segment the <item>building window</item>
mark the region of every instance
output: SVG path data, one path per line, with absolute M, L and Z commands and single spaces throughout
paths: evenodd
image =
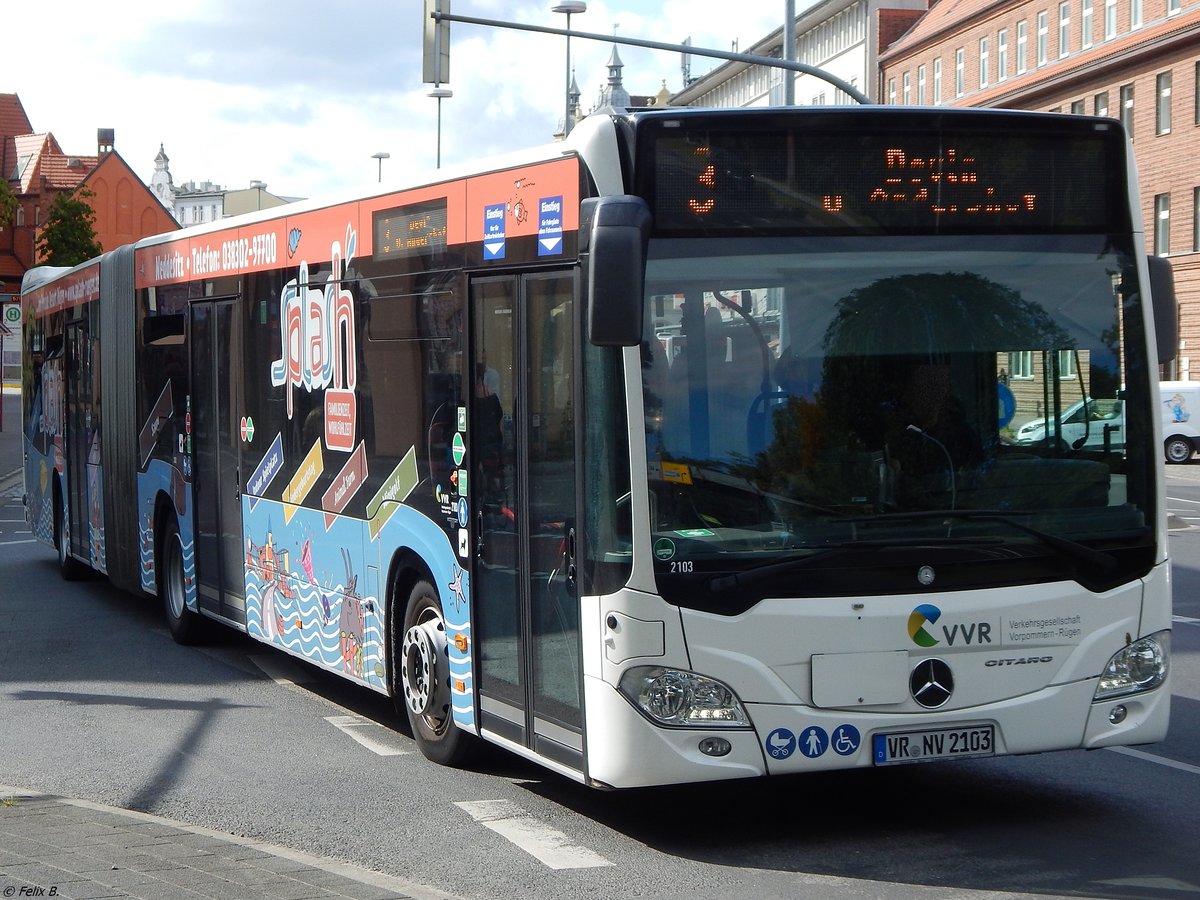
M 1071 114 L 1082 115 L 1085 113 L 1085 102 L 1082 98 L 1078 100 L 1073 101 L 1071 105 Z
M 13 224 L 16 227 L 23 227 L 25 224 L 25 210 L 23 206 L 17 206 L 14 217 Z
M 896 85 L 896 81 L 894 77 L 888 79 L 888 105 L 896 105 L 897 100 Z
M 1171 129 L 1171 95 L 1172 73 L 1168 71 L 1156 76 L 1156 91 L 1157 95 L 1156 114 L 1156 134 L 1160 135 L 1170 133 Z
M 1048 56 L 1048 16 L 1046 11 L 1038 12 L 1037 19 L 1036 50 L 1036 57 L 1037 65 L 1041 66 L 1046 64 Z
M 987 87 L 989 83 L 989 68 L 990 64 L 989 41 L 988 37 L 984 37 L 979 39 L 979 88 Z
M 1009 373 L 1011 379 L 1033 379 L 1033 351 L 1017 351 L 1008 353 Z
M 1067 56 L 1070 49 L 1070 2 L 1062 2 L 1059 7 L 1058 48 L 1058 54 L 1059 58 Z
M 996 78 L 997 82 L 1001 82 L 1007 79 L 1008 57 L 1008 38 L 1007 29 L 1000 29 L 997 35 L 997 69 Z
M 1131 30 L 1135 30 L 1141 27 L 1143 23 L 1143 0 L 1130 0 L 1130 22 Z
M 912 90 L 912 86 L 911 73 L 906 71 L 902 76 L 903 82 L 903 102 L 906 106 L 911 105 L 912 98 L 911 94 Z
M 1154 255 L 1165 256 L 1170 252 L 1169 240 L 1170 234 L 1170 194 L 1159 194 L 1154 197 L 1155 212 L 1154 235 Z
M 1194 66 L 1194 124 L 1200 125 L 1200 61 Z
M 926 105 L 927 100 L 926 93 L 926 65 L 919 65 L 917 71 L 917 103 L 922 106 Z
M 1108 40 L 1115 38 L 1117 31 L 1117 0 L 1105 0 L 1104 25 L 1105 39 Z
M 1128 132 L 1131 138 L 1133 138 L 1133 121 L 1134 87 L 1131 83 L 1120 87 L 1120 120 Z
M 1016 70 L 1017 74 L 1022 74 L 1026 71 L 1027 65 L 1027 23 L 1021 20 L 1017 25 L 1016 52 Z
M 965 57 L 964 50 L 960 48 L 955 51 L 955 97 L 962 97 L 966 88 L 964 84 L 965 79 L 964 75 Z
M 1097 116 L 1108 116 L 1108 92 L 1104 91 L 1096 94 L 1094 98 L 1094 114 Z
M 1092 36 L 1093 24 L 1093 0 L 1082 0 L 1081 11 L 1081 48 L 1086 49 L 1092 46 L 1093 40 Z
M 1193 188 L 1193 221 L 1192 252 L 1200 252 L 1200 187 Z
M 1074 351 L 1070 350 L 1059 350 L 1057 354 L 1058 374 L 1060 380 L 1073 379 L 1077 378 L 1077 371 L 1075 363 L 1076 356 Z
M 942 99 L 942 59 L 936 58 L 933 62 L 933 101 L 934 105 L 941 105 Z M 1198 73 L 1200 73 L 1200 64 L 1198 64 Z
M 1167 12 L 1168 16 L 1177 15 L 1181 10 L 1181 4 L 1180 0 L 1168 0 L 1167 5 Z

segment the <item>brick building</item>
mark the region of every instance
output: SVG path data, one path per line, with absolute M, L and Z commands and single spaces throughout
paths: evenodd
M 1200 150 L 1200 0 L 933 0 L 927 13 L 881 56 L 878 89 L 882 103 L 997 107 L 1107 116 L 1121 119 L 1131 134 L 1138 166 L 1147 251 L 1171 258 L 1180 306 L 1180 343 L 1177 361 L 1162 373 L 1164 378 L 1200 379 L 1200 171 L 1193 155 Z M 1198 372 L 1190 375 L 1194 358 Z
M 0 94 L 0 170 L 20 205 L 15 220 L 0 228 L 0 294 L 17 294 L 24 271 L 38 264 L 36 249 L 37 240 L 56 195 L 86 188 L 93 193 L 90 203 L 96 215 L 94 225 L 97 241 L 106 251 L 143 237 L 179 228 L 171 215 L 115 149 L 112 129 L 99 129 L 95 156 L 66 154 L 51 133 L 34 133 L 17 94 Z

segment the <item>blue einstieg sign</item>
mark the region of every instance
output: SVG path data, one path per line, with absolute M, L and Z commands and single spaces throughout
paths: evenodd
M 538 256 L 556 255 L 562 253 L 562 195 L 552 197 L 540 198 L 539 205 Z

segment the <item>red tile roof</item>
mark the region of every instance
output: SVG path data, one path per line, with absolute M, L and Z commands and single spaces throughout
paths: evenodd
M 12 174 L 12 167 L 15 166 L 16 154 L 13 140 L 15 136 L 30 133 L 32 129 L 19 98 L 16 94 L 0 94 L 0 177 L 6 178 Z

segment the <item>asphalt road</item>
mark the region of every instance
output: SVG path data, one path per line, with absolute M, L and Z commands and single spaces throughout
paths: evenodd
M 124 594 L 99 579 L 69 585 L 59 578 L 53 551 L 31 540 L 12 494 L 0 502 L 0 783 L 156 814 L 353 863 L 468 898 L 974 897 L 994 896 L 1182 897 L 1200 892 L 1196 845 L 1200 817 L 1200 526 L 1200 465 L 1172 469 L 1167 501 L 1180 527 L 1171 533 L 1176 597 L 1172 733 L 1164 743 L 1127 752 L 1074 752 L 736 783 L 605 793 L 589 790 L 496 750 L 486 753 L 469 771 L 444 770 L 424 760 L 394 717 L 387 701 L 230 632 L 198 649 L 175 645 L 154 602 Z

